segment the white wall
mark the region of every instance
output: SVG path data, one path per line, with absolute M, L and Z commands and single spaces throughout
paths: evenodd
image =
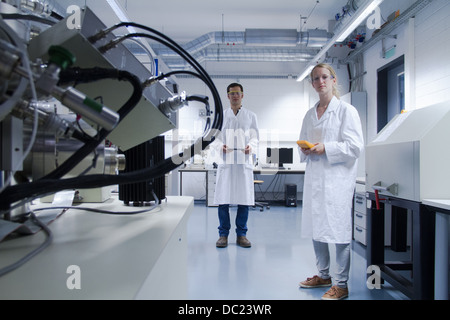
M 449 19 L 450 13 L 450 1 L 446 0 L 436 0 L 415 18 L 415 96 L 416 108 L 420 108 L 431 104 L 450 100 L 450 23 Z

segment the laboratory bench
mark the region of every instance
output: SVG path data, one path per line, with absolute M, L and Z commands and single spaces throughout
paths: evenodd
M 423 199 L 422 202 L 427 208 L 431 214 L 435 215 L 435 270 L 434 268 L 435 274 L 435 300 L 450 300 L 450 279 L 449 275 L 450 265 L 449 253 L 450 249 L 450 239 L 449 235 L 450 223 L 450 199 Z
M 121 299 L 187 299 L 187 246 L 186 231 L 187 221 L 194 207 L 193 197 L 169 196 L 151 211 L 135 214 L 110 214 L 69 209 L 48 225 L 53 234 L 53 240 L 49 246 L 20 267 L 0 277 L 0 299 Z M 0 268 L 10 265 L 26 255 L 45 241 L 46 235 L 42 230 L 35 234 L 6 240 L 0 242 Z M 126 206 L 114 196 L 103 203 L 90 204 L 86 203 L 79 206 L 94 207 L 101 210 L 134 212 L 146 208 Z
M 367 249 L 366 254 L 367 266 L 375 265 L 380 268 L 382 278 L 401 291 L 411 299 L 423 300 L 434 299 L 435 266 L 435 214 L 428 209 L 423 203 L 389 196 L 377 201 L 375 194 L 367 191 L 366 196 L 368 202 L 367 207 Z M 409 260 L 387 261 L 385 254 L 385 217 L 387 211 L 391 212 L 391 247 L 393 251 L 402 252 L 407 250 L 407 216 L 411 213 L 411 255 Z M 405 271 L 410 271 L 411 280 L 401 274 Z

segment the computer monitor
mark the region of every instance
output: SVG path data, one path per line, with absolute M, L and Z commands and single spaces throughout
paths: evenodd
M 283 168 L 284 163 L 285 164 L 293 164 L 293 148 L 267 148 L 267 155 L 266 162 L 269 163 L 278 163 L 279 168 Z

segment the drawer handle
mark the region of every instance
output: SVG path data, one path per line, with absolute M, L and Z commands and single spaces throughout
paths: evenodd
M 355 227 L 356 231 L 361 232 L 363 232 L 363 230 L 357 227 Z
M 363 218 L 363 215 L 356 213 L 356 215 L 355 213 L 356 217 L 361 218 Z

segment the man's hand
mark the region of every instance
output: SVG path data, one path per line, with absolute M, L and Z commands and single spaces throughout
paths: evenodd
M 223 145 L 222 149 L 223 153 L 228 153 L 233 151 L 233 149 L 230 149 L 226 146 L 228 145 Z

